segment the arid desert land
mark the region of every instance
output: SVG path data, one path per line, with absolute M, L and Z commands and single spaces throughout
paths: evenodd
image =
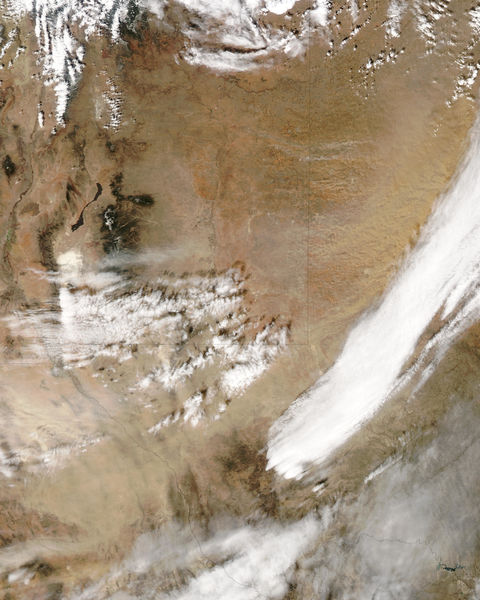
M 480 131 L 477 76 L 480 68 L 480 4 L 463 0 L 298 0 L 0 0 L 0 599 L 5 600 L 479 600 L 480 594 Z

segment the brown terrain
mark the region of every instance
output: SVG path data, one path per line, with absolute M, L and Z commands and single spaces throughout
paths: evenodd
M 117 45 L 100 36 L 90 39 L 82 80 L 68 108 L 65 126 L 55 126 L 53 94 L 42 83 L 35 55 L 36 42 L 28 16 L 19 24 L 18 39 L 27 49 L 0 77 L 0 204 L 2 345 L 1 384 L 2 448 L 11 465 L 0 486 L 0 599 L 61 599 L 100 580 L 129 553 L 139 535 L 176 523 L 201 539 L 216 517 L 260 522 L 264 517 L 283 523 L 343 502 L 336 524 L 318 539 L 317 547 L 332 547 L 353 521 L 360 530 L 376 513 L 367 500 L 358 509 L 355 500 L 370 494 L 363 481 L 374 468 L 393 455 L 411 458 L 442 436 L 445 418 L 459 403 L 471 412 L 470 423 L 477 422 L 478 326 L 472 327 L 450 350 L 426 385 L 412 399 L 404 389 L 342 448 L 329 472 L 323 495 L 311 491 L 317 480 L 286 482 L 266 469 L 265 446 L 271 423 L 334 362 L 355 319 L 379 299 L 452 176 L 466 148 L 476 106 L 470 97 L 450 101 L 457 68 L 451 54 L 465 44 L 461 27 L 452 52 L 423 54 L 412 22 L 405 25 L 395 61 L 367 71 L 363 66 L 384 48 L 386 5 L 383 1 L 361 6 L 359 21 L 366 24 L 342 50 L 337 45 L 354 27 L 343 4 L 334 2 L 335 46 L 331 52 L 328 35 L 313 38 L 304 55 L 256 69 L 222 75 L 177 59 L 184 41 L 179 31 L 161 29 L 153 18 L 142 22 Z M 168 392 L 157 383 L 141 391 L 135 386 L 169 350 L 160 343 L 152 355 L 130 345 L 131 358 L 122 362 L 104 354 L 72 369 L 66 368 L 33 321 L 13 329 L 9 317 L 49 309 L 54 320 L 61 285 L 51 274 L 62 270 L 62 257 L 73 250 L 88 273 L 111 260 L 124 278 L 145 286 L 158 276 L 174 281 L 196 276 L 215 277 L 235 267 L 244 283 L 241 294 L 246 344 L 267 327 L 286 330 L 288 341 L 265 373 L 239 397 L 226 398 L 227 411 L 215 421 L 218 394 L 213 402 L 208 426 L 173 425 L 152 436 L 148 431 L 162 418 L 179 410 L 194 391 L 213 387 L 216 366 L 195 374 L 178 390 Z M 415 598 L 471 598 L 479 572 L 478 547 L 463 570 L 436 569 L 456 554 L 434 557 L 431 575 Z M 106 129 L 102 93 L 107 79 L 114 76 L 123 96 L 121 127 Z M 350 564 L 340 569 L 349 584 L 331 583 L 331 598 L 367 598 L 356 586 L 358 571 Z M 178 569 L 157 588 L 169 592 L 209 565 L 205 556 L 187 570 Z M 303 599 L 323 597 L 305 572 L 284 598 Z M 185 345 L 197 348 L 206 334 L 192 327 Z M 447 486 L 468 485 L 449 478 L 449 461 L 438 458 Z M 7 576 L 20 568 L 31 574 L 28 583 Z M 61 466 L 50 469 L 42 463 L 50 450 Z M 96 597 L 107 598 L 124 584 L 118 581 Z M 449 525 L 439 513 L 441 534 L 449 539 Z M 457 1 L 451 8 L 459 21 L 465 8 Z M 45 112 L 45 126 L 38 126 L 38 102 Z M 323 574 L 322 560 L 313 550 L 311 559 Z M 32 340 L 43 349 L 38 357 L 32 349 Z M 117 257 L 135 257 L 118 267 Z

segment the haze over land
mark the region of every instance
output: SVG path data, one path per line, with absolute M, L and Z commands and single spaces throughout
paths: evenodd
M 479 63 L 480 8 L 462 1 L 362 2 L 150 0 L 4 1 L 0 5 L 0 206 L 1 264 L 0 599 L 189 599 L 254 600 L 478 598 L 480 593 L 478 535 L 478 384 L 479 146 L 476 92 Z

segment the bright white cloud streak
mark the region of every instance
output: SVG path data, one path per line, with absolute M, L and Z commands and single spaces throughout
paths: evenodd
M 322 463 L 357 430 L 362 423 L 371 417 L 387 398 L 398 382 L 402 369 L 414 351 L 421 335 L 437 313 L 444 319 L 454 318 L 459 310 L 463 318 L 456 328 L 457 332 L 478 316 L 480 300 L 478 285 L 480 254 L 480 122 L 477 122 L 472 132 L 470 147 L 458 173 L 447 192 L 441 197 L 416 246 L 407 258 L 399 273 L 377 306 L 368 311 L 353 328 L 337 361 L 310 389 L 300 396 L 271 429 L 268 450 L 268 466 L 287 478 L 300 478 L 311 463 Z M 453 339 L 449 329 L 447 336 L 437 335 L 437 343 L 449 342 Z

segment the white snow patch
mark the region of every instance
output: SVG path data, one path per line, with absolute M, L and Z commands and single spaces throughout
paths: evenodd
M 470 25 L 473 31 L 477 36 L 480 35 L 480 6 L 476 6 L 469 11 L 470 17 Z
M 158 423 L 154 426 L 149 429 L 149 433 L 155 434 L 159 433 L 161 429 L 175 423 L 179 420 L 180 416 L 180 411 L 177 411 L 171 415 L 169 415 L 163 419 Z
M 432 52 L 437 42 L 437 34 L 441 34 L 441 26 L 438 22 L 446 15 L 451 0 L 417 0 L 414 4 L 414 10 L 416 18 L 416 25 L 419 32 L 423 37 L 425 41 L 427 55 Z
M 326 0 L 316 0 L 314 7 L 310 12 L 311 22 L 315 25 L 322 27 L 326 27 L 328 20 L 329 2 Z
M 74 443 L 68 444 L 61 444 L 50 449 L 35 457 L 35 464 L 31 465 L 30 470 L 42 470 L 45 468 L 49 471 L 57 470 L 64 467 L 70 457 L 87 452 L 88 448 L 95 445 L 105 440 L 105 436 L 87 436 Z
M 385 24 L 386 33 L 389 38 L 400 37 L 400 29 L 402 18 L 406 10 L 407 6 L 405 2 L 401 0 L 391 0 L 387 12 L 387 20 Z
M 304 53 L 309 42 L 309 35 L 312 30 L 326 27 L 328 19 L 328 0 L 316 0 L 313 9 L 304 8 L 299 33 L 289 30 L 287 16 L 282 25 L 264 24 L 259 17 L 269 12 L 282 15 L 295 8 L 296 0 L 177 0 L 190 15 L 195 27 L 187 18 L 182 32 L 188 41 L 180 54 L 182 58 L 192 65 L 201 65 L 219 72 L 241 71 L 261 66 L 270 66 L 281 56 L 292 58 Z M 5 0 L 7 9 L 4 16 L 18 20 L 23 14 L 29 14 L 34 20 L 34 30 L 40 50 L 39 59 L 42 65 L 45 85 L 52 86 L 56 95 L 56 118 L 59 125 L 63 124 L 69 101 L 82 76 L 87 44 L 92 36 L 106 34 L 115 42 L 120 39 L 120 25 L 127 20 L 129 0 L 86 0 L 80 3 L 75 0 Z M 137 5 L 140 9 L 149 11 L 168 25 L 168 14 L 165 10 L 168 4 L 165 0 L 138 0 Z M 110 127 L 117 128 L 121 118 L 121 101 L 116 90 L 111 90 L 103 100 L 109 104 L 112 116 Z M 9 40 L 0 53 L 4 53 L 13 42 Z M 356 11 L 356 0 L 352 0 L 352 16 Z
M 385 471 L 391 466 L 399 462 L 399 458 L 390 457 L 386 460 L 366 476 L 363 483 L 368 483 L 380 475 Z
M 455 83 L 455 88 L 452 97 L 452 99 L 448 104 L 456 100 L 462 96 L 471 92 L 472 88 L 476 82 L 480 71 L 480 61 L 475 62 L 473 63 L 469 62 L 468 55 L 469 54 L 458 57 L 460 58 L 456 61 L 460 68 L 460 74 Z
M 45 85 L 53 86 L 56 96 L 56 117 L 59 124 L 63 123 L 68 103 L 75 87 L 79 84 L 83 69 L 83 61 L 85 52 L 84 45 L 91 36 L 107 32 L 114 41 L 119 40 L 119 25 L 127 17 L 128 0 L 86 0 L 80 3 L 75 0 L 6 0 L 6 10 L 4 14 L 6 18 L 18 19 L 26 13 L 34 17 L 34 30 L 40 50 L 40 60 L 43 66 Z M 73 36 L 72 25 L 77 26 L 82 31 L 78 39 Z M 0 52 L 4 53 L 7 45 L 5 45 Z
M 357 0 L 350 0 L 349 3 L 349 10 L 351 15 L 352 21 L 355 24 L 358 18 L 359 9 Z
M 14 474 L 14 470 L 11 458 L 7 455 L 0 446 L 0 472 L 3 476 L 7 478 L 11 478 Z
M 123 112 L 123 106 L 124 102 L 122 94 L 115 82 L 112 78 L 107 78 L 106 83 L 106 89 L 99 98 L 96 98 L 96 116 L 97 120 L 103 120 L 105 111 L 107 115 L 106 123 L 102 126 L 106 129 L 111 129 L 117 132 L 122 122 Z M 105 106 L 106 111 L 102 110 Z M 106 74 L 104 71 L 102 74 Z
M 279 15 L 284 14 L 289 10 L 293 8 L 297 1 L 298 0 L 266 0 L 265 5 L 266 9 L 271 12 Z
M 57 263 L 59 266 L 63 277 L 67 279 L 78 277 L 80 273 L 82 267 L 83 261 L 82 256 L 80 252 L 76 250 L 69 250 L 64 253 L 60 254 L 57 258 Z
M 278 354 L 285 349 L 287 341 L 287 332 L 285 328 L 278 329 L 276 330 L 270 325 L 256 335 L 255 339 L 243 347 L 237 342 L 232 342 L 232 347 L 224 351 L 227 356 L 230 350 L 230 356 L 233 361 L 230 368 L 224 372 L 221 378 L 220 387 L 227 396 L 231 396 L 240 394 L 258 378 L 263 372 L 267 370 Z
M 175 424 L 182 415 L 184 423 L 196 426 L 204 416 L 203 400 L 207 402 L 210 411 L 221 415 L 220 406 L 239 396 L 268 369 L 287 345 L 288 327 L 273 320 L 265 325 L 249 316 L 244 305 L 244 277 L 239 269 L 231 269 L 221 274 L 187 275 L 180 278 L 166 274 L 142 285 L 109 271 L 93 273 L 84 268 L 81 255 L 75 250 L 69 250 L 58 257 L 59 272 L 50 274 L 49 278 L 57 284 L 58 304 L 7 316 L 4 321 L 14 335 L 20 332 L 25 343 L 22 349 L 25 362 L 45 361 L 45 354 L 56 364 L 68 370 L 93 364 L 96 369 L 113 357 L 117 366 L 133 357 L 143 357 L 132 376 L 136 379 L 126 387 L 132 393 L 147 398 L 150 393 L 155 395 L 159 385 L 166 390 L 180 392 L 186 384 L 197 387 L 183 405 L 161 419 L 150 431 L 155 434 L 165 427 Z M 118 380 L 109 375 L 108 381 L 113 384 Z
M 37 114 L 39 127 L 42 128 L 44 127 L 45 121 L 45 117 L 44 112 L 41 108 L 41 105 L 38 105 L 38 112 Z
M 20 568 L 13 571 L 8 574 L 7 579 L 8 584 L 12 584 L 22 581 L 23 585 L 28 585 L 35 573 L 31 569 L 25 568 Z
M 163 19 L 165 12 L 165 8 L 167 4 L 167 0 L 140 0 L 139 5 L 156 15 L 159 19 Z
M 312 29 L 325 26 L 327 21 L 328 5 L 325 0 L 317 0 L 314 10 L 304 9 L 301 27 L 299 33 L 295 34 L 286 27 L 260 24 L 259 17 L 264 12 L 269 11 L 281 15 L 294 8 L 296 2 L 292 0 L 269 0 L 265 2 L 256 0 L 224 2 L 219 1 L 209 2 L 202 0 L 181 0 L 182 4 L 195 15 L 200 15 L 201 19 L 197 20 L 198 29 L 185 29 L 184 34 L 190 39 L 190 43 L 181 56 L 192 65 L 202 65 L 219 72 L 242 71 L 274 64 L 275 59 L 284 55 L 290 58 L 298 56 L 305 52 L 309 39 L 309 34 Z
M 203 398 L 201 393 L 197 392 L 188 399 L 187 400 L 184 405 L 184 412 L 183 419 L 185 423 L 189 422 L 195 428 L 203 417 L 203 412 L 201 408 Z

